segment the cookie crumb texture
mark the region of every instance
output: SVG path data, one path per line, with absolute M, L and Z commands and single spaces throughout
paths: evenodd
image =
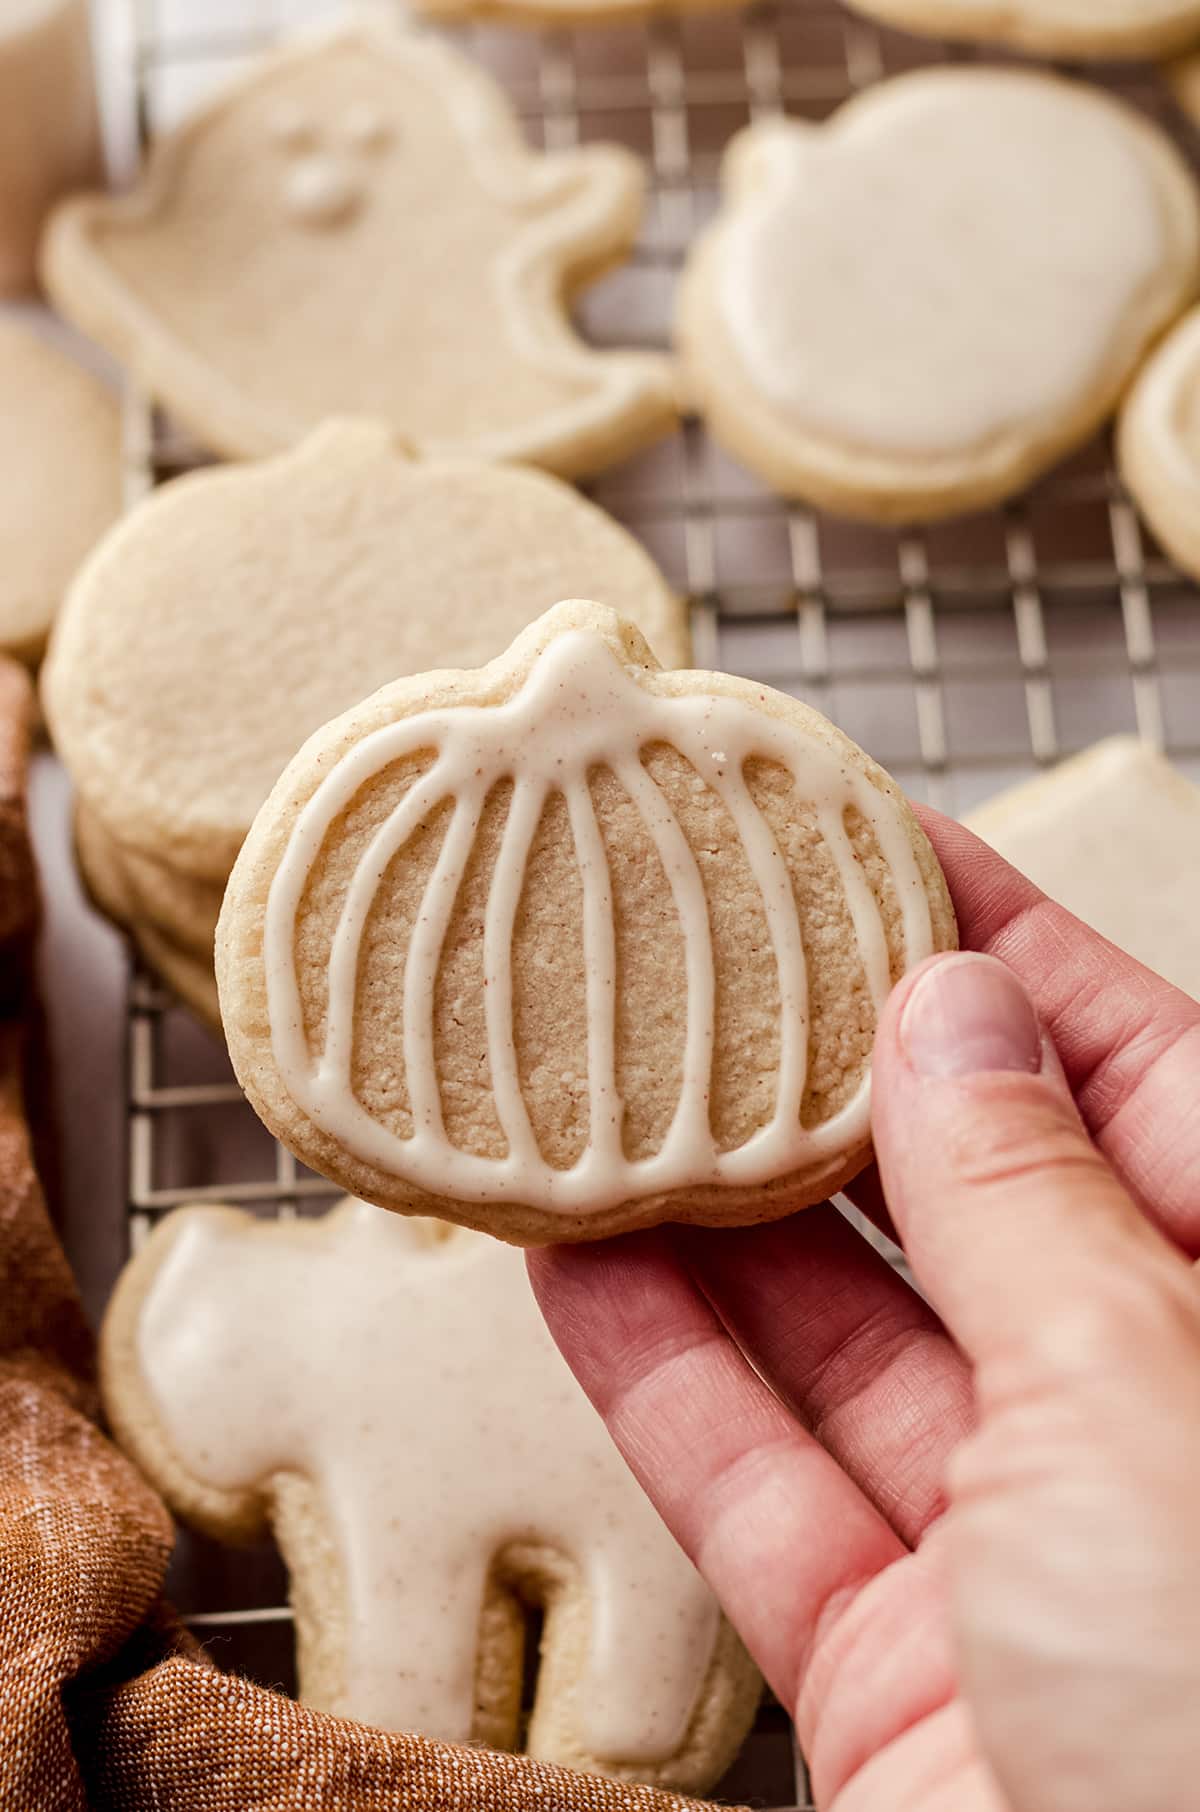
M 753 1718 L 761 1680 L 710 1591 L 651 1506 L 555 1347 L 532 1295 L 521 1253 L 478 1235 L 348 1202 L 317 1221 L 262 1223 L 232 1209 L 186 1208 L 160 1224 L 124 1274 L 103 1328 L 102 1361 L 106 1406 L 119 1438 L 180 1515 L 227 1541 L 274 1530 L 289 1570 L 304 1701 L 378 1727 L 525 1751 L 541 1759 L 690 1791 L 705 1790 L 728 1766 Z M 531 1714 L 523 1725 L 522 1688 L 529 1605 L 545 1613 Z
M 415 711 L 420 685 L 391 688 L 311 741 L 268 803 L 233 874 L 217 939 L 225 1030 L 240 1078 L 268 1125 L 307 1162 L 383 1206 L 443 1214 L 520 1243 L 595 1236 L 672 1217 L 717 1223 L 770 1218 L 820 1198 L 859 1169 L 869 1153 L 867 1075 L 879 1005 L 905 966 L 954 942 L 953 916 L 933 854 L 891 781 L 826 721 L 792 700 L 723 675 L 662 674 L 637 632 L 600 607 L 571 603 L 547 613 L 501 662 L 472 675 L 445 675 L 429 709 Z

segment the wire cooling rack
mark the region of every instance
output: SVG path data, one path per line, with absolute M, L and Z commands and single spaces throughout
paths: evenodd
M 590 487 L 593 496 L 639 535 L 690 602 L 697 665 L 726 667 L 808 698 L 871 750 L 913 794 L 955 813 L 1108 732 L 1137 731 L 1200 776 L 1200 596 L 1153 544 L 1115 475 L 1107 441 L 1099 441 L 1012 505 L 918 532 L 873 532 L 776 499 L 723 457 L 692 420 L 669 440 Z M 596 343 L 666 345 L 673 282 L 690 238 L 715 208 L 719 152 L 738 126 L 781 109 L 815 119 L 882 76 L 962 53 L 872 27 L 825 0 L 790 0 L 785 4 L 572 33 L 465 27 L 454 36 L 502 77 L 535 143 L 556 149 L 599 137 L 627 144 L 646 159 L 652 182 L 645 232 L 632 260 L 582 299 L 579 320 Z M 133 970 L 128 993 L 128 1236 L 135 1246 L 159 1214 L 185 1201 L 226 1200 L 279 1216 L 315 1211 L 333 1200 L 329 1188 L 271 1141 L 241 1098 L 223 1054 L 152 978 Z M 187 0 L 142 0 L 125 19 L 131 147 L 144 140 L 288 27 L 329 14 L 330 6 L 294 0 L 206 0 L 202 21 Z M 291 1634 L 284 1573 L 270 1547 L 235 1552 L 184 1536 L 171 1579 L 176 1600 L 223 1660 L 270 1682 L 292 1683 Z M 778 1706 L 768 1706 L 722 1795 L 775 1802 L 807 1791 L 793 1783 L 788 1725 Z M 195 460 L 149 398 L 128 397 L 126 448 L 131 497 Z M 1191 133 L 1151 71 L 1112 71 L 1105 79 L 1189 144 Z

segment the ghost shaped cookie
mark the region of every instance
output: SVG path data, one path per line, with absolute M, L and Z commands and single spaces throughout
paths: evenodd
M 854 9 L 892 26 L 945 38 L 1006 44 L 1047 56 L 1121 59 L 1164 55 L 1200 38 L 1200 5 L 1197 0 L 852 0 Z
M 396 682 L 328 726 L 301 749 L 258 816 L 231 875 L 216 936 L 220 1008 L 236 1073 L 261 1118 L 303 1161 L 377 1204 L 478 1226 L 516 1244 L 596 1237 L 665 1219 L 718 1223 L 769 1219 L 825 1196 L 861 1168 L 869 1152 L 869 1062 L 878 1009 L 901 971 L 956 940 L 953 913 L 933 853 L 892 781 L 828 721 L 794 700 L 726 674 L 662 672 L 640 634 L 608 608 L 572 601 L 548 612 L 487 668 Z
M 304 738 L 389 680 L 435 667 L 477 665 L 502 652 L 521 627 L 563 596 L 589 588 L 605 591 L 641 629 L 666 665 L 686 665 L 690 652 L 686 609 L 641 546 L 618 524 L 563 482 L 534 470 L 464 460 L 414 460 L 381 423 L 342 421 L 327 424 L 291 451 L 269 460 L 207 469 L 164 485 L 127 514 L 82 571 L 60 616 L 42 678 L 46 717 L 79 799 L 77 850 L 93 899 L 131 933 L 145 957 L 206 1017 L 214 1017 L 213 933 L 230 866 L 272 784 Z
M 52 619 L 80 562 L 119 513 L 121 501 L 121 438 L 119 406 L 108 388 L 70 356 L 14 319 L 0 319 L 0 551 L 0 649 L 32 663 L 40 657 Z
M 182 1517 L 226 1540 L 273 1527 L 291 1575 L 302 1698 L 373 1726 L 513 1749 L 518 1744 L 526 1605 L 544 1605 L 545 1621 L 533 1708 L 524 1747 L 535 1757 L 696 1792 L 710 1785 L 729 1763 L 754 1714 L 760 1681 L 709 1591 L 650 1505 L 554 1346 L 533 1299 L 520 1253 L 480 1236 L 349 1202 L 316 1222 L 264 1223 L 231 1209 L 185 1208 L 160 1225 L 123 1275 L 107 1317 L 101 1346 L 106 1408 L 119 1438 Z
M 55 212 L 44 250 L 44 281 L 64 313 L 121 359 L 206 445 L 229 457 L 253 456 L 286 447 L 331 414 L 360 413 L 384 418 L 421 450 L 528 461 L 574 476 L 613 462 L 672 425 L 674 404 L 668 364 L 656 354 L 592 350 L 577 337 L 566 314 L 567 291 L 626 255 L 638 230 L 643 190 L 642 166 L 626 150 L 601 144 L 543 156 L 528 149 L 502 92 L 484 72 L 445 45 L 369 20 L 297 42 L 273 55 L 155 148 L 141 180 L 130 196 L 78 198 Z
M 1106 94 L 1040 74 L 994 69 L 940 69 L 904 76 L 871 88 L 819 127 L 778 119 L 750 127 L 733 140 L 724 163 L 725 205 L 688 258 L 676 319 L 688 388 L 719 440 L 774 487 L 835 511 L 888 523 L 931 519 L 995 502 L 1016 491 L 1093 432 L 1112 408 L 1151 343 L 1196 291 L 1200 242 L 1193 177 L 1164 134 Z

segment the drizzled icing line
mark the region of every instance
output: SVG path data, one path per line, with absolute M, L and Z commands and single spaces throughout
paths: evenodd
M 361 1161 L 432 1194 L 468 1201 L 510 1201 L 573 1215 L 600 1212 L 634 1198 L 704 1184 L 756 1186 L 860 1142 L 869 1130 L 869 1077 L 837 1113 L 815 1128 L 801 1124 L 809 1029 L 808 976 L 791 879 L 780 847 L 742 777 L 747 761 L 759 757 L 786 768 L 801 798 L 811 801 L 850 913 L 876 1012 L 891 986 L 889 954 L 882 913 L 845 830 L 844 812 L 855 807 L 871 830 L 894 882 L 908 967 L 933 951 L 933 929 L 924 883 L 904 826 L 891 801 L 832 750 L 734 696 L 657 694 L 644 687 L 596 632 L 571 628 L 545 646 L 516 695 L 500 705 L 448 707 L 414 715 L 365 736 L 328 773 L 297 818 L 269 890 L 264 929 L 264 958 L 272 1050 L 284 1087 L 311 1120 Z M 674 747 L 718 797 L 737 831 L 763 904 L 779 982 L 781 1023 L 775 1107 L 770 1121 L 732 1150 L 718 1151 L 708 1119 L 717 990 L 707 900 L 697 860 L 670 804 L 641 762 L 641 750 L 655 742 Z M 563 794 L 582 880 L 590 1113 L 587 1145 L 570 1169 L 555 1169 L 541 1156 L 522 1093 L 512 1018 L 512 937 L 532 842 L 551 793 Z M 658 1151 L 632 1160 L 621 1149 L 622 1109 L 615 1078 L 617 963 L 611 878 L 587 778 L 594 768 L 609 768 L 631 800 L 665 872 L 683 937 L 687 1000 L 681 1091 L 672 1122 Z M 486 1034 L 493 1093 L 508 1152 L 501 1158 L 461 1151 L 446 1136 L 434 1060 L 434 995 L 442 948 L 487 795 L 503 779 L 514 784 L 485 908 L 483 948 Z M 367 921 L 387 865 L 436 809 L 453 801 L 449 825 L 424 892 L 405 963 L 402 1041 L 413 1129 L 403 1137 L 370 1117 L 351 1085 L 358 959 Z M 331 944 L 324 1045 L 315 1057 L 308 1044 L 295 961 L 296 922 L 305 886 L 329 829 L 363 786 L 399 759 L 424 751 L 435 758 L 370 838 L 355 867 Z

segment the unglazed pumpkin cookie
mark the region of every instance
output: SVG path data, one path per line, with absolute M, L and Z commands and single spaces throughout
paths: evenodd
M 221 1024 L 212 960 L 212 935 L 193 943 L 148 911 L 118 851 L 96 819 L 84 807 L 77 812 L 75 826 L 75 852 L 80 874 L 94 906 L 123 929 L 141 958 L 199 1018 L 219 1033 Z
M 688 660 L 686 611 L 642 548 L 615 522 L 569 487 L 543 474 L 464 461 L 414 462 L 379 424 L 342 422 L 327 425 L 290 453 L 260 464 L 204 470 L 161 487 L 122 520 L 81 574 L 62 613 L 43 675 L 43 701 L 54 739 L 84 803 L 123 851 L 190 881 L 221 888 L 254 815 L 304 737 L 394 677 L 450 663 L 476 665 L 500 653 L 519 629 L 562 596 L 588 588 L 605 591 L 671 666 Z M 139 891 L 152 885 L 143 868 Z
M 184 1208 L 159 1226 L 122 1277 L 103 1330 L 102 1365 L 107 1411 L 118 1437 L 182 1517 L 227 1540 L 273 1526 L 291 1574 L 302 1698 L 374 1726 L 511 1749 L 518 1744 L 526 1602 L 546 1606 L 536 1693 L 524 1748 L 546 1760 L 694 1791 L 710 1786 L 731 1760 L 757 1706 L 759 1678 L 704 1583 L 658 1518 L 555 1348 L 533 1299 L 520 1253 L 480 1236 L 349 1202 L 317 1222 L 264 1223 L 230 1209 Z
M 1164 134 L 1108 95 L 1044 75 L 994 69 L 938 69 L 882 82 L 848 104 L 823 126 L 773 119 L 742 131 L 725 154 L 723 210 L 695 246 L 682 281 L 677 323 L 689 388 L 720 441 L 775 487 L 832 510 L 885 522 L 930 519 L 996 501 L 1016 491 L 1090 434 L 1111 410 L 1150 342 L 1186 304 L 1196 288 L 1200 236 L 1192 175 Z
M 569 475 L 587 473 L 622 457 L 672 425 L 674 404 L 668 363 L 654 354 L 591 350 L 575 335 L 564 308 L 566 291 L 626 255 L 638 230 L 644 185 L 640 163 L 620 147 L 597 145 L 545 155 L 527 149 L 505 97 L 485 72 L 440 43 L 380 23 L 357 22 L 277 52 L 157 147 L 131 196 L 78 198 L 56 211 L 44 249 L 44 280 L 64 313 L 121 359 L 207 446 L 236 458 L 286 447 L 332 413 L 364 413 L 384 418 L 422 451 L 530 461 Z
M 662 672 L 638 631 L 607 608 L 575 601 L 552 609 L 487 668 L 396 682 L 317 733 L 289 766 L 255 823 L 231 875 L 216 938 L 222 1020 L 239 1080 L 268 1127 L 308 1164 L 380 1205 L 476 1225 L 516 1244 L 595 1237 L 669 1218 L 716 1224 L 778 1217 L 841 1186 L 868 1158 L 868 1071 L 877 1012 L 903 969 L 955 941 L 954 918 L 934 856 L 894 783 L 826 719 L 790 698 L 725 674 Z
M 120 417 L 117 402 L 107 388 L 66 354 L 13 319 L 0 317 L 0 573 L 0 649 L 31 662 L 40 657 L 53 616 L 80 561 L 119 513 L 121 497 Z
M 855 9 L 888 24 L 941 37 L 1006 44 L 1045 55 L 1103 59 L 1161 56 L 1200 38 L 1200 4 L 1195 0 L 850 0 Z
M 966 817 L 967 825 L 1051 896 L 1141 962 L 1200 1000 L 1200 944 L 1196 932 L 1197 900 L 1200 896 L 1200 790 L 1159 753 L 1131 736 L 1108 738 L 1034 779 L 997 796 Z

